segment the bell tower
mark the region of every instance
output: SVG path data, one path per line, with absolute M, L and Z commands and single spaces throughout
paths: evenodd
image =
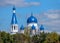
M 15 11 L 16 9 L 14 5 L 13 9 L 13 13 L 11 23 L 11 34 L 16 34 L 18 31 L 18 25 L 16 15 Z

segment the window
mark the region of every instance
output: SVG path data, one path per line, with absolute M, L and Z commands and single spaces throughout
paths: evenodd
M 14 25 L 14 29 L 15 31 L 15 27 Z
M 13 31 L 13 27 L 12 25 L 12 29 Z

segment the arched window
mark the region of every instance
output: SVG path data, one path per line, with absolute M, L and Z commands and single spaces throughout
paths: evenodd
M 14 25 L 14 29 L 15 31 L 15 27 Z
M 13 27 L 12 25 L 12 29 L 13 31 Z

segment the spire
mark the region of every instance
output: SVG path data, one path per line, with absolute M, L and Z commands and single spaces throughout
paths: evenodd
M 14 14 L 16 9 L 15 6 L 13 6 L 13 12 Z
M 31 11 L 31 16 L 33 16 L 33 13 Z
M 17 20 L 15 12 L 16 9 L 14 5 L 13 7 L 13 14 L 11 24 L 17 24 Z

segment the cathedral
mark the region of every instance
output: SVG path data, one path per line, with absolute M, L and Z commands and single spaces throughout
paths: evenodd
M 17 9 L 14 7 L 13 8 L 13 13 L 11 23 L 11 34 L 14 34 L 19 33 L 24 34 L 26 29 L 28 32 L 29 30 L 30 35 L 32 35 L 39 34 L 39 33 L 44 31 L 44 26 L 42 24 L 39 28 L 38 23 L 38 22 L 37 18 L 33 16 L 33 15 L 32 13 L 30 17 L 28 17 L 27 22 L 27 26 L 26 27 L 28 28 L 24 29 L 26 28 L 22 25 L 19 29 L 18 26 L 17 19 L 15 10 Z

